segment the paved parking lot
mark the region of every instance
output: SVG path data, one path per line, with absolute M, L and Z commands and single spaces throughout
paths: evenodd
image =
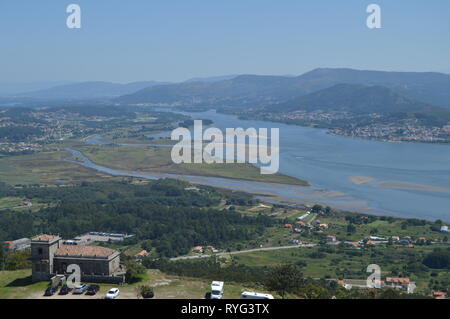
M 59 295 L 57 292 L 55 295 L 51 296 L 44 296 L 44 292 L 40 292 L 33 295 L 29 297 L 32 299 L 104 299 L 107 291 L 106 289 L 101 289 L 100 292 L 95 295 L 92 296 L 84 294 L 78 295 L 70 293 L 66 295 Z M 128 291 L 122 291 L 117 299 L 136 299 L 137 297 L 135 293 L 132 293 Z
M 94 235 L 87 233 L 89 234 L 84 234 L 76 237 L 75 240 L 79 245 L 89 245 L 95 242 L 104 242 L 113 241 L 119 242 L 117 241 L 122 241 L 125 239 L 122 237 L 116 237 L 104 235 Z

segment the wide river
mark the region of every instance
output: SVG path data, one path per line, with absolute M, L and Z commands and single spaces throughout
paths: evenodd
M 197 182 L 216 186 L 258 192 L 277 196 L 276 201 L 286 203 L 319 202 L 338 208 L 377 214 L 384 214 L 405 217 L 414 217 L 432 220 L 439 219 L 450 221 L 450 145 L 411 143 L 392 143 L 341 137 L 327 134 L 326 130 L 261 121 L 241 120 L 234 116 L 217 113 L 212 110 L 207 112 L 185 113 L 196 119 L 210 119 L 214 121 L 213 126 L 223 130 L 227 128 L 280 128 L 280 173 L 306 180 L 312 187 L 284 186 L 274 190 L 273 186 L 243 181 L 232 182 L 226 179 L 206 178 Z

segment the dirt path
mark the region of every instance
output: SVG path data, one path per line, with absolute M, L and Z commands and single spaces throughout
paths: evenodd
M 186 256 L 173 258 L 169 259 L 173 261 L 180 260 L 185 260 L 203 258 L 209 258 L 215 255 L 216 256 L 220 257 L 228 255 L 234 255 L 255 252 L 266 251 L 281 250 L 285 249 L 304 248 L 310 248 L 315 246 L 315 244 L 305 244 L 303 245 L 296 245 L 286 246 L 272 247 L 258 248 L 238 251 L 230 252 L 219 253 L 212 255 L 206 255 Z

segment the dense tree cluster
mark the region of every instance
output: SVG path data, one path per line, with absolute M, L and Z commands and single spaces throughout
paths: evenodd
M 26 269 L 31 267 L 31 263 L 29 259 L 30 255 L 28 250 L 20 251 L 11 251 L 0 245 L 0 271 L 7 270 L 13 270 Z
M 180 127 L 189 128 L 193 126 L 194 124 L 194 120 L 190 119 L 188 119 L 179 123 L 179 125 Z M 208 119 L 201 119 L 202 123 L 202 125 L 206 126 L 214 124 L 213 123 L 213 121 Z
M 367 215 L 361 215 L 351 214 L 353 215 L 349 215 L 345 216 L 345 220 L 350 224 L 360 225 L 365 224 L 369 224 L 375 222 L 378 218 L 377 216 Z
M 43 133 L 41 129 L 35 127 L 27 126 L 17 126 L 8 126 L 0 127 L 0 141 L 14 142 L 18 142 L 27 140 L 32 137 L 39 136 Z
M 445 250 L 443 249 L 437 249 L 431 253 L 426 256 L 423 261 L 423 264 L 430 268 L 437 269 L 450 269 L 450 248 Z
M 222 200 L 229 200 L 234 196 L 244 196 L 236 194 L 225 194 L 208 187 L 201 187 L 195 190 L 189 189 L 189 184 L 173 180 L 161 180 L 142 185 L 135 185 L 127 182 L 93 183 L 85 183 L 78 187 L 50 188 L 40 188 L 36 187 L 16 189 L 0 186 L 0 193 L 29 198 L 39 198 L 42 202 L 57 203 L 37 212 L 16 212 L 8 211 L 0 212 L 0 240 L 8 240 L 31 236 L 40 233 L 60 234 L 65 238 L 70 238 L 85 232 L 94 231 L 127 233 L 136 235 L 126 244 L 142 241 L 150 242 L 159 255 L 169 257 L 187 253 L 194 245 L 213 245 L 221 249 L 231 243 L 250 240 L 262 234 L 266 227 L 273 226 L 274 220 L 266 216 L 248 217 L 232 211 L 221 211 L 211 208 Z

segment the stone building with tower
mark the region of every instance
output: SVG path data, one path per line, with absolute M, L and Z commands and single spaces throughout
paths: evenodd
M 115 250 L 98 246 L 64 245 L 61 237 L 52 235 L 40 235 L 31 240 L 32 279 L 34 282 L 41 281 L 46 281 L 56 275 L 67 275 L 66 271 L 68 266 L 72 264 L 79 265 L 81 272 L 81 280 L 91 282 L 104 282 L 119 283 L 124 281 L 125 275 L 125 271 L 120 262 L 120 253 Z

